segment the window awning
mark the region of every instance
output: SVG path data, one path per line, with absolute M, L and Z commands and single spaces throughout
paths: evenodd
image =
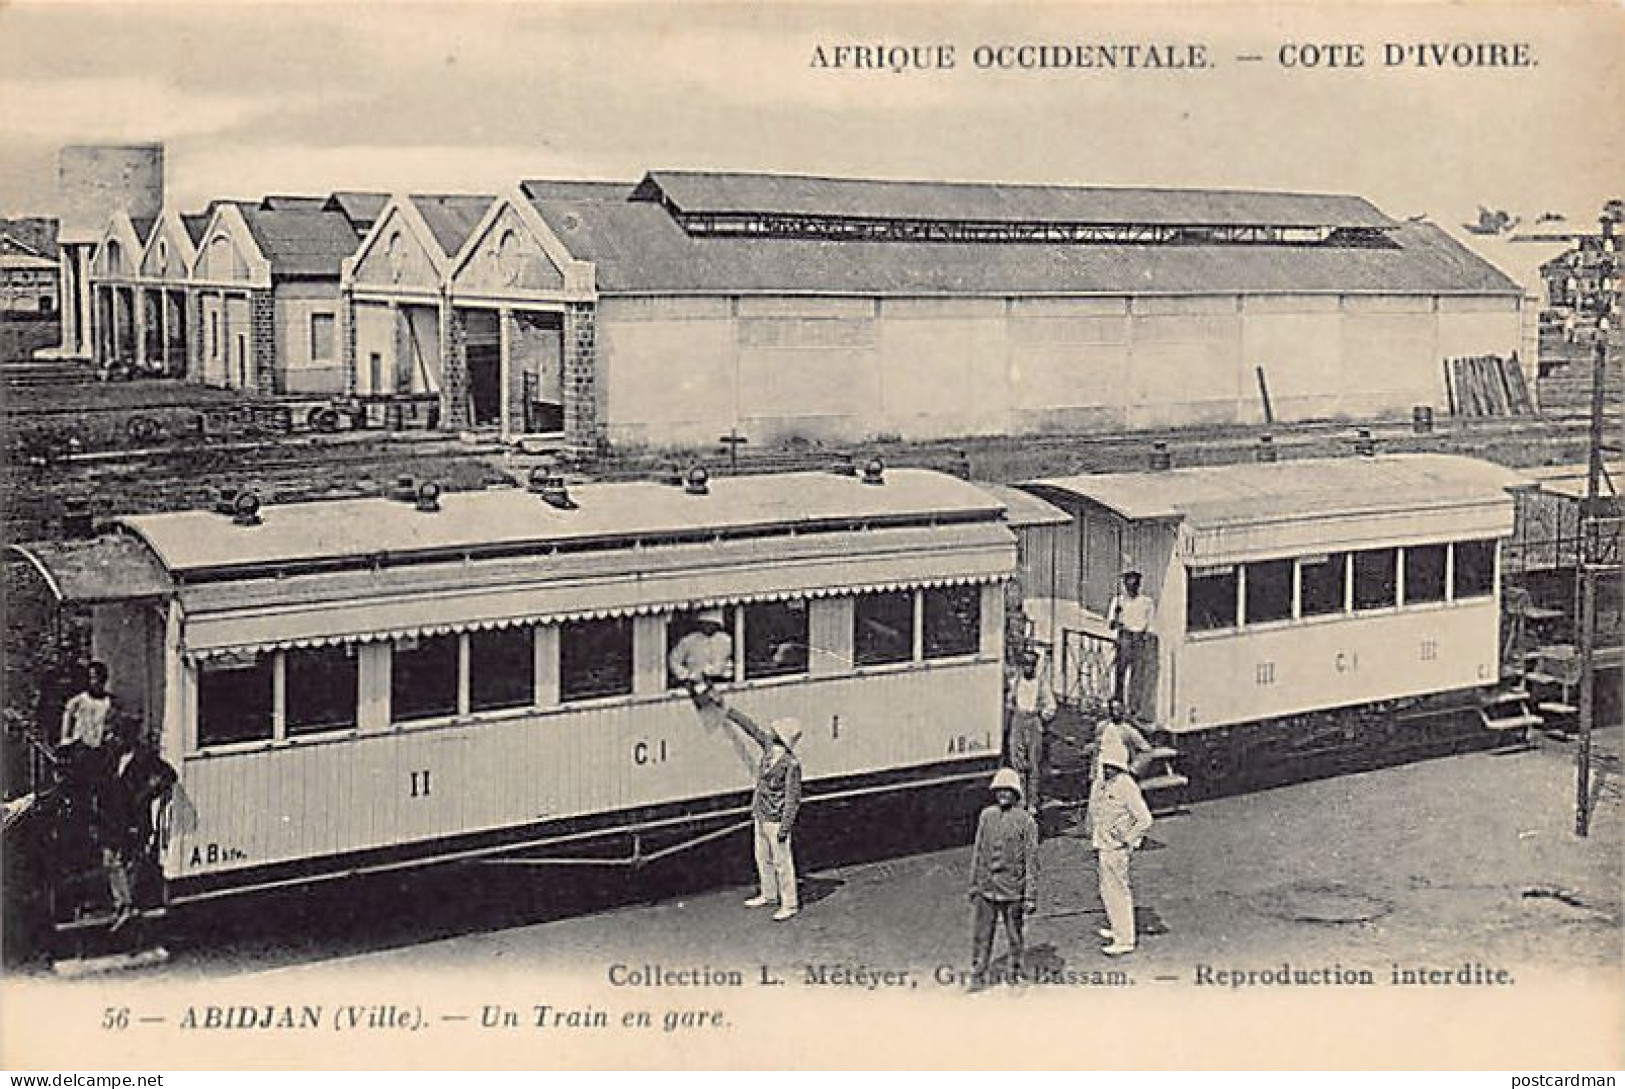
M 1014 543 L 1009 529 L 995 522 L 962 526 L 834 534 L 794 541 L 777 539 L 585 556 L 411 568 L 232 584 L 205 584 L 180 590 L 186 617 L 182 640 L 194 659 L 253 650 L 272 650 L 544 623 L 667 612 L 707 606 L 998 581 L 1014 573 Z
M 93 539 L 33 543 L 11 546 L 8 551 L 24 560 L 34 568 L 59 602 L 83 605 L 161 598 L 174 594 L 174 584 L 151 551 L 140 540 L 124 536 L 104 536 Z

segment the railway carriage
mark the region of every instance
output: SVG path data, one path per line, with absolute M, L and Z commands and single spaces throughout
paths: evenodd
M 762 721 L 789 714 L 801 719 L 809 802 L 979 778 L 998 758 L 1005 586 L 1015 570 L 1015 541 L 995 497 L 950 475 L 873 466 L 861 477 L 818 473 L 687 481 L 685 486 L 629 483 L 439 494 L 429 485 L 406 496 L 265 506 L 244 498 L 228 513 L 204 511 L 125 517 L 98 540 L 21 547 L 59 599 L 89 608 L 93 654 L 110 665 L 119 702 L 159 729 L 164 758 L 180 772 L 160 867 L 171 903 L 418 862 L 575 848 L 605 837 L 679 832 L 720 818 L 745 819 L 757 753 L 729 725 L 707 725 L 667 675 L 666 655 L 698 608 L 725 608 L 737 652 L 729 702 Z
M 1168 730 L 1198 790 L 1236 789 L 1307 775 L 1314 758 L 1329 755 L 1347 767 L 1404 758 L 1409 750 L 1493 737 L 1493 727 L 1521 727 L 1535 720 L 1517 700 L 1498 708 L 1489 694 L 1501 681 L 1499 544 L 1513 533 L 1514 494 L 1529 485 L 1516 473 L 1476 459 L 1436 454 L 1398 454 L 1083 475 L 1027 482 L 1022 489 L 1064 512 L 1062 524 L 1033 515 L 1021 533 L 1023 604 L 1040 639 L 1056 646 L 1064 695 L 1076 702 L 1104 702 L 1113 686 L 1114 641 L 1105 616 L 1123 571 L 1137 569 L 1156 604 L 1154 664 L 1128 694 L 1140 719 Z

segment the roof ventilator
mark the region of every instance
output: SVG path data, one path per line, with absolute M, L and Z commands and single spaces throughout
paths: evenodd
M 1149 470 L 1156 472 L 1167 471 L 1172 468 L 1172 458 L 1166 441 L 1154 441 L 1149 458 Z
M 1356 455 L 1364 457 L 1374 457 L 1376 452 L 1376 443 L 1369 428 L 1359 428 L 1354 445 Z
M 1272 463 L 1277 461 L 1279 453 L 1270 434 L 1260 435 L 1259 444 L 1255 452 L 1256 461 L 1260 463 Z
M 856 466 L 850 453 L 835 453 L 833 462 L 829 465 L 829 472 L 839 476 L 854 477 L 858 475 Z
M 709 495 L 709 472 L 701 465 L 695 465 L 688 471 L 684 487 L 685 493 L 691 495 Z
M 878 456 L 873 456 L 864 464 L 862 480 L 865 485 L 884 485 L 884 461 Z
M 564 477 L 553 469 L 548 467 L 538 467 L 531 470 L 528 480 L 528 490 L 553 508 L 563 510 L 578 510 L 578 504 L 570 497 Z
M 418 485 L 415 495 L 415 506 L 417 511 L 430 513 L 437 512 L 441 509 L 439 501 L 442 491 L 440 485 L 433 481 L 424 481 Z

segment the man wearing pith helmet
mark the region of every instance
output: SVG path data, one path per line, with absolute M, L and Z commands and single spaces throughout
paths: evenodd
M 1000 768 L 990 784 L 995 800 L 979 816 L 972 860 L 969 895 L 974 908 L 972 974 L 974 988 L 987 985 L 996 922 L 1003 920 L 1010 951 L 1011 981 L 1019 979 L 1022 971 L 1024 917 L 1036 909 L 1038 829 L 1035 819 L 1022 804 L 1022 778 L 1011 768 Z
M 800 908 L 792 845 L 792 834 L 802 797 L 802 768 L 794 750 L 803 732 L 798 720 L 788 717 L 776 719 L 768 731 L 742 712 L 729 708 L 726 715 L 763 748 L 752 804 L 756 862 L 759 881 L 759 893 L 745 902 L 749 908 L 778 904 L 773 920 L 784 921 L 794 917 Z
M 1105 780 L 1098 801 L 1098 812 L 1092 813 L 1092 842 L 1098 856 L 1100 893 L 1110 925 L 1099 933 L 1108 942 L 1102 951 L 1110 957 L 1134 952 L 1137 940 L 1132 892 L 1129 881 L 1129 865 L 1132 854 L 1141 844 L 1153 821 L 1140 789 L 1129 770 L 1129 760 L 1126 753 L 1114 751 L 1102 754 L 1101 765 Z

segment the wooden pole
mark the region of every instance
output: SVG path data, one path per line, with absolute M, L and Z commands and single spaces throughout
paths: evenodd
M 1275 423 L 1264 366 L 1255 366 L 1255 372 L 1260 393 L 1265 420 L 1267 424 Z

